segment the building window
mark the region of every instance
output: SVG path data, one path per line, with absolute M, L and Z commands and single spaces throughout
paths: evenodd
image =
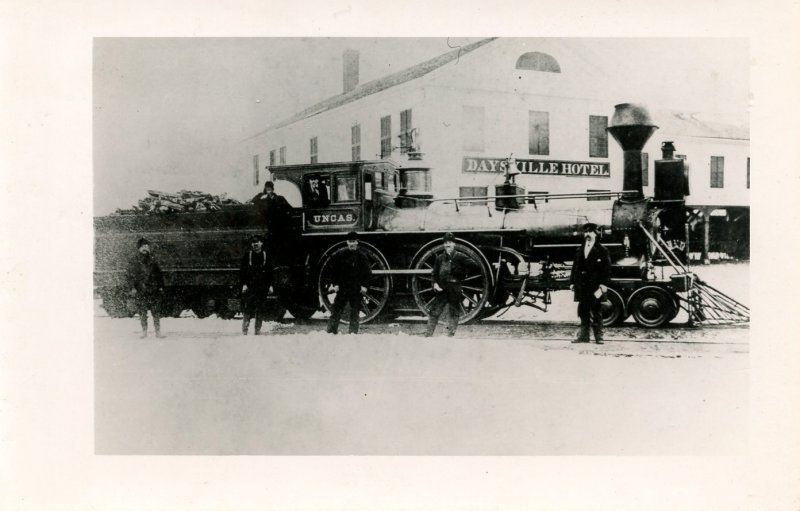
M 253 158 L 253 185 L 258 185 L 259 183 L 259 155 L 254 155 Z
M 611 195 L 595 195 L 587 197 L 587 201 L 604 201 L 611 200 Z M 610 190 L 587 189 L 587 193 L 606 192 L 610 192 Z
M 485 111 L 483 106 L 465 106 L 462 107 L 462 147 L 464 151 L 485 151 L 484 140 Z
M 608 136 L 606 128 L 608 127 L 608 116 L 590 116 L 590 146 L 589 157 L 608 157 Z
M 283 146 L 279 148 L 279 164 L 281 165 L 285 165 L 286 163 L 286 146 Z
M 318 138 L 315 136 L 310 139 L 310 163 L 314 164 L 318 162 Z
M 746 182 L 746 186 L 748 190 L 750 187 L 750 157 L 748 157 L 747 160 L 747 167 Z
M 400 112 L 400 153 L 408 153 L 409 151 L 413 151 L 412 118 L 412 109 L 408 109 Z
M 276 162 L 275 157 L 276 157 L 275 150 L 271 150 L 269 153 L 269 164 L 270 166 L 274 166 Z
M 545 191 L 529 191 L 528 194 L 529 197 L 527 201 L 528 204 L 534 204 L 541 201 L 545 200 L 543 196 L 547 196 L 549 192 Z
M 549 155 L 549 112 L 529 111 L 529 154 L 534 155 Z
M 351 127 L 351 157 L 352 161 L 357 161 L 361 160 L 361 133 L 359 124 L 356 124 Z
M 724 188 L 724 157 L 720 156 L 711 156 L 710 161 L 710 188 Z
M 649 186 L 649 154 L 643 151 L 641 154 L 642 178 L 642 186 Z
M 380 119 L 380 136 L 381 143 L 380 158 L 390 157 L 392 148 L 391 143 L 391 116 L 385 116 Z
M 529 52 L 520 56 L 516 63 L 516 69 L 537 71 L 559 73 L 561 72 L 560 66 L 556 59 L 550 55 L 539 52 Z
M 488 187 L 459 187 L 459 194 L 461 198 L 480 197 L 488 197 Z M 468 206 L 485 206 L 487 201 L 467 201 L 460 204 Z

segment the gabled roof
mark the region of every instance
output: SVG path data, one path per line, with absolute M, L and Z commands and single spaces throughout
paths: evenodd
M 272 130 L 280 128 L 303 119 L 308 118 L 376 93 L 421 77 L 495 40 L 497 38 L 487 38 L 461 47 L 408 68 L 379 79 L 374 80 L 358 86 L 353 90 L 322 101 L 296 114 L 289 118 L 272 125 L 263 131 L 256 134 L 252 138 Z
M 658 111 L 654 120 L 662 132 L 682 136 L 726 139 L 749 140 L 749 130 L 746 120 L 738 119 L 727 116 L 708 113 L 669 111 Z

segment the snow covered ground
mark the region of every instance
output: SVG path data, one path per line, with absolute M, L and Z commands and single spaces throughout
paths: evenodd
M 575 305 L 569 299 L 547 314 L 543 331 L 520 335 L 512 323 L 466 328 L 455 338 L 436 337 L 429 339 L 407 334 L 422 327 L 420 322 L 373 325 L 360 336 L 324 334 L 321 321 L 300 328 L 291 323 L 270 325 L 276 335 L 241 337 L 239 320 L 172 318 L 163 320 L 168 339 L 138 339 L 136 319 L 95 318 L 95 445 L 97 454 L 423 455 L 738 455 L 746 451 L 748 410 L 748 329 L 740 328 L 645 330 L 627 326 L 608 332 L 613 341 L 602 346 L 569 344 L 573 323 Z M 746 266 L 700 268 L 718 276 L 703 276 L 714 285 L 747 303 Z

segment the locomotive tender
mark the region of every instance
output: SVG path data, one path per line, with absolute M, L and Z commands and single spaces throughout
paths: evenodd
M 331 262 L 346 248 L 345 233 L 356 230 L 373 269 L 373 279 L 363 298 L 362 322 L 399 316 L 426 314 L 434 295 L 430 274 L 445 231 L 455 232 L 458 249 L 472 262 L 463 286 L 461 323 L 488 318 L 512 306 L 528 305 L 545 311 L 554 291 L 568 289 L 570 263 L 580 243 L 580 227 L 588 221 L 600 225 L 613 262 L 607 302 L 603 309 L 605 324 L 621 323 L 630 315 L 640 326 L 659 327 L 673 320 L 681 309 L 687 310 L 690 324 L 749 320 L 748 309 L 699 280 L 670 248 L 671 241 L 686 239 L 684 201 L 688 191 L 687 168 L 668 141 L 662 147 L 664 158 L 655 162 L 655 197 L 644 198 L 642 188 L 641 150 L 656 128 L 643 106 L 625 104 L 617 105 L 609 131 L 624 150 L 623 191 L 528 196 L 513 180 L 520 168 L 512 158 L 505 162 L 505 180 L 491 197 L 442 199 L 412 193 L 399 186 L 400 171 L 389 160 L 278 166 L 269 168 L 277 190 L 294 208 L 291 229 L 266 245 L 276 253 L 276 279 L 268 318 L 279 319 L 288 311 L 296 318 L 306 319 L 323 307 L 329 309 L 335 295 L 331 285 Z M 137 239 L 144 236 L 152 242 L 166 279 L 162 312 L 175 316 L 190 308 L 199 318 L 214 314 L 231 319 L 239 309 L 238 263 L 251 235 L 265 233 L 265 223 L 252 206 L 238 206 L 221 211 L 156 215 L 112 215 L 95 219 L 95 286 L 108 313 L 115 318 L 131 316 L 123 273 Z M 587 201 L 592 195 L 615 201 Z

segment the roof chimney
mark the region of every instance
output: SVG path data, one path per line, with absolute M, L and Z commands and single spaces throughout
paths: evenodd
M 343 92 L 347 93 L 355 89 L 359 81 L 359 53 L 357 50 L 347 49 L 343 53 Z

